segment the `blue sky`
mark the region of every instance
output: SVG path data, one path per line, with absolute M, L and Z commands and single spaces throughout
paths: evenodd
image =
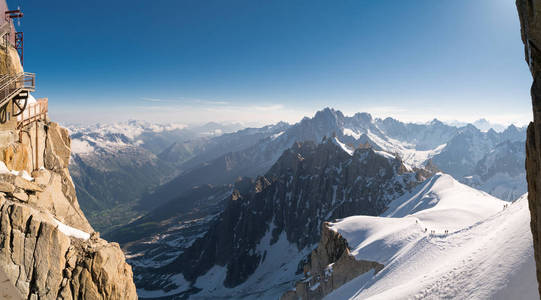
M 130 118 L 185 123 L 212 121 L 274 122 L 280 120 L 293 122 L 326 106 L 336 107 L 348 114 L 365 110 L 377 116 L 391 116 L 408 121 L 424 121 L 434 118 L 469 121 L 483 117 L 496 122 L 525 124 L 531 117 L 531 102 L 529 96 L 530 76 L 524 60 L 517 13 L 513 0 L 318 1 L 254 1 L 204 1 L 196 0 L 182 1 L 101 1 L 17 1 L 7 0 L 10 7 L 22 5 L 25 15 L 21 25 L 25 35 L 25 71 L 38 73 L 36 97 L 49 97 L 51 118 L 66 122 L 122 121 Z

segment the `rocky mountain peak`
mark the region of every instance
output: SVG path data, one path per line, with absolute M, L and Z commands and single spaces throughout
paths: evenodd
M 502 132 L 502 136 L 503 135 L 508 139 L 514 141 L 523 140 L 524 130 L 525 132 L 524 128 L 519 128 L 512 124 L 511 124 Z
M 481 132 L 479 129 L 472 124 L 469 123 L 467 124 L 459 130 L 459 133 L 468 134 L 477 134 Z
M 352 117 L 362 123 L 366 124 L 374 122 L 371 114 L 364 112 L 359 112 L 361 113 L 357 113 Z
M 279 121 L 279 122 L 273 125 L 272 126 L 276 128 L 286 129 L 291 125 L 289 124 L 288 123 L 283 121 Z
M 335 127 L 339 127 L 343 124 L 344 120 L 344 116 L 341 111 L 336 110 L 328 107 L 324 109 L 319 111 L 318 111 L 312 119 L 314 123 L 328 126 L 332 128 Z
M 437 126 L 445 125 L 445 124 L 436 118 L 434 118 L 430 123 L 430 125 Z
M 297 142 L 284 152 L 266 174 L 253 180 L 248 188 L 243 184 L 235 184 L 235 189 L 226 201 L 225 209 L 214 220 L 204 236 L 196 240 L 170 263 L 145 274 L 154 274 L 161 278 L 168 278 L 180 272 L 192 287 L 197 287 L 199 278 L 212 270 L 224 270 L 223 286 L 227 288 L 239 286 L 252 276 L 262 276 L 260 272 L 282 272 L 285 264 L 289 265 L 287 275 L 302 270 L 297 268 L 319 240 L 323 222 L 359 213 L 371 215 L 377 215 L 383 212 L 391 199 L 408 191 L 418 183 L 415 172 L 404 172 L 403 163 L 392 155 L 377 152 L 369 147 L 348 152 L 335 142 L 337 138 L 327 138 L 323 143 L 318 143 L 311 141 Z M 138 284 L 145 289 L 155 288 L 156 280 L 143 275 Z M 265 261 L 284 251 L 284 247 L 289 249 L 286 255 L 282 254 L 282 260 Z M 162 280 L 160 284 L 164 284 L 170 289 L 173 282 Z M 228 295 L 234 298 L 239 295 Z

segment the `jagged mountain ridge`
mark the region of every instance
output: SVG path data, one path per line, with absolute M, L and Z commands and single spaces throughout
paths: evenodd
M 209 183 L 214 184 L 225 184 L 233 182 L 238 176 L 246 176 L 253 177 L 266 172 L 284 151 L 298 141 L 310 141 L 319 142 L 325 137 L 336 135 L 342 142 L 356 146 L 367 143 L 372 144 L 375 149 L 395 150 L 391 142 L 387 142 L 388 138 L 380 131 L 371 116 L 366 113 L 359 113 L 351 117 L 345 117 L 342 112 L 327 108 L 316 113 L 313 118 L 306 118 L 275 135 L 261 140 L 253 146 L 236 152 L 232 151 L 215 159 L 211 160 L 189 170 L 170 182 L 157 189 L 155 193 L 147 197 L 146 201 L 150 202 L 170 198 L 183 192 L 196 185 Z M 454 130 L 449 125 L 447 130 Z M 378 142 L 373 141 L 377 138 Z
M 518 198 L 527 190 L 526 171 L 523 165 L 525 160 L 524 141 L 507 141 L 495 146 L 495 148 L 485 155 L 476 165 L 472 174 L 461 179 L 462 182 L 476 188 L 487 192 L 503 200 L 512 201 Z
M 261 140 L 252 146 L 239 151 L 232 151 L 217 158 L 193 167 L 159 188 L 152 194 L 146 196 L 143 202 L 154 203 L 170 199 L 199 184 L 230 184 L 239 176 L 256 176 L 269 170 L 282 152 L 298 141 L 312 141 L 319 142 L 323 137 L 336 136 L 343 143 L 355 146 L 368 143 L 375 149 L 399 154 L 408 166 L 420 166 L 431 160 L 439 169 L 458 178 L 473 175 L 476 164 L 497 145 L 506 141 L 523 141 L 525 137 L 525 128 L 517 128 L 511 124 L 505 131 L 499 133 L 493 130 L 483 132 L 472 125 L 461 127 L 450 126 L 436 120 L 426 124 L 403 123 L 392 118 L 374 119 L 369 113 L 358 113 L 350 117 L 344 115 L 339 111 L 329 108 L 316 112 L 313 118 L 305 118 L 276 135 Z
M 430 150 L 436 148 L 450 140 L 457 132 L 457 127 L 447 125 L 436 119 L 427 124 L 404 123 L 391 118 L 385 118 L 384 120 L 376 119 L 376 124 L 385 134 L 391 138 L 409 143 L 415 145 L 415 149 L 420 150 Z
M 237 287 L 236 294 L 250 290 L 263 292 L 263 284 L 280 285 L 276 282 L 269 282 L 269 274 L 281 274 L 282 285 L 294 279 L 303 255 L 309 253 L 319 238 L 321 225 L 324 221 L 347 216 L 355 212 L 377 215 L 383 211 L 391 200 L 417 185 L 420 174 L 409 172 L 400 160 L 391 155 L 368 148 L 355 150 L 352 155 L 343 149 L 344 145 L 334 137 L 320 144 L 311 142 L 297 143 L 284 153 L 266 175 L 245 183 L 239 182 L 236 189 L 228 199 L 224 211 L 213 220 L 207 233 L 187 248 L 172 262 L 154 270 L 149 269 L 136 271 L 138 286 L 143 297 L 152 289 L 161 288 L 172 294 L 202 289 L 202 296 L 209 292 L 203 283 L 205 279 L 198 280 L 217 271 L 224 276 L 223 283 L 216 282 L 218 289 Z M 277 261 L 265 261 L 266 254 L 274 258 L 277 250 L 271 247 L 281 247 L 280 253 L 287 253 L 281 260 L 285 265 L 279 266 Z M 179 285 L 179 270 L 182 274 L 184 286 L 174 286 L 174 280 Z M 271 286 L 275 289 L 283 290 L 283 286 Z M 159 279 L 155 276 L 157 272 L 162 275 Z M 195 283 L 190 286 L 185 280 Z
M 257 143 L 261 140 L 266 138 L 275 136 L 288 129 L 290 125 L 284 122 L 278 122 L 278 123 L 257 128 L 246 128 L 233 133 L 227 133 L 210 139 L 202 148 L 196 156 L 182 164 L 183 169 L 189 170 L 201 164 L 214 159 L 224 154 L 224 152 L 236 152 L 247 148 Z
M 487 154 L 493 150 L 499 144 L 507 141 L 514 142 L 519 141 L 524 143 L 525 137 L 525 129 L 517 129 L 514 125 L 510 125 L 507 129 L 500 133 L 493 130 L 483 132 L 472 125 L 467 125 L 459 130 L 452 139 L 448 141 L 446 147 L 437 155 L 432 158 L 433 162 L 441 169 L 457 178 L 471 175 L 474 171 L 477 163 Z
M 91 221 L 98 229 L 109 230 L 115 225 L 121 225 L 174 198 L 200 184 L 231 184 L 238 176 L 255 176 L 265 173 L 282 152 L 296 141 L 310 140 L 318 141 L 324 136 L 336 135 L 343 143 L 355 145 L 370 143 L 373 148 L 399 154 L 408 165 L 420 165 L 431 159 L 442 170 L 458 178 L 475 175 L 475 166 L 480 158 L 497 144 L 506 140 L 519 140 L 524 130 L 511 126 L 501 134 L 493 131 L 482 132 L 474 127 L 468 130 L 468 126 L 461 128 L 450 126 L 436 120 L 426 124 L 403 123 L 393 119 L 373 119 L 369 113 L 358 113 L 350 118 L 332 109 L 324 109 L 311 118 L 306 118 L 293 126 L 283 123 L 257 128 L 250 128 L 209 138 L 209 132 L 216 133 L 216 123 L 210 128 L 187 128 L 183 125 L 171 124 L 164 125 L 133 121 L 121 124 L 104 124 L 87 127 L 71 126 L 74 148 L 71 169 L 82 206 Z M 497 195 L 505 194 L 511 197 L 522 194 L 523 188 L 516 191 L 498 191 Z M 486 145 L 478 150 L 470 146 L 464 147 L 463 142 Z M 466 158 L 464 163 L 456 166 L 458 158 Z M 474 135 L 474 138 L 459 138 L 467 134 Z M 167 183 L 177 173 L 181 174 Z M 465 178 L 462 182 L 472 182 Z

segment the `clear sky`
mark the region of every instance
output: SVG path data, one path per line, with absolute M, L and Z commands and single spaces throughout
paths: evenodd
M 422 0 L 400 1 L 382 0 L 328 1 L 310 0 L 242 1 L 160 0 L 144 1 L 108 0 L 76 1 L 70 0 L 40 1 L 7 0 L 11 8 L 21 5 L 25 15 L 21 25 L 25 35 L 25 71 L 38 73 L 36 97 L 49 97 L 51 118 L 66 122 L 91 122 L 136 119 L 185 123 L 212 121 L 274 122 L 280 120 L 293 122 L 326 106 L 334 107 L 348 114 L 364 111 L 380 116 L 391 116 L 408 121 L 424 121 L 432 119 L 471 121 L 483 117 L 495 122 L 524 124 L 531 119 L 531 102 L 529 96 L 530 76 L 524 59 L 517 12 L 513 0 Z

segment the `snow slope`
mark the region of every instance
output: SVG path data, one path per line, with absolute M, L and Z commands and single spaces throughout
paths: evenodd
M 335 144 L 337 145 L 343 150 L 351 156 L 353 156 L 354 152 L 355 149 L 341 142 L 337 137 L 333 137 L 331 141 Z
M 173 275 L 169 281 L 174 283 L 178 286 L 176 289 L 166 292 L 160 290 L 154 291 L 149 291 L 142 289 L 138 289 L 138 295 L 143 298 L 154 299 L 162 299 L 159 297 L 173 296 L 180 297 L 185 294 L 189 295 L 189 299 L 242 299 L 246 300 L 265 299 L 277 299 L 291 283 L 293 279 L 298 279 L 301 277 L 295 274 L 297 270 L 299 262 L 311 252 L 312 248 L 306 248 L 301 251 L 299 251 L 296 245 L 287 241 L 285 232 L 283 232 L 275 243 L 271 244 L 272 232 L 275 229 L 273 221 L 265 236 L 260 241 L 255 252 L 264 255 L 264 259 L 249 279 L 240 285 L 233 288 L 228 288 L 223 285 L 227 271 L 227 267 L 216 265 L 212 268 L 204 275 L 198 278 L 193 286 L 180 274 Z M 190 292 L 195 287 L 197 291 Z
M 505 202 L 461 184 L 449 176 L 440 173 L 428 180 L 413 193 L 395 200 L 382 217 L 354 216 L 331 224 L 332 228 L 346 238 L 354 256 L 358 259 L 372 260 L 384 264 L 385 268 L 377 274 L 367 273 L 356 278 L 328 295 L 326 299 L 532 299 L 538 299 L 532 241 L 529 225 L 530 220 L 526 194 L 504 209 Z
M 419 224 L 436 231 L 450 230 L 458 230 L 482 220 L 500 211 L 505 203 L 505 202 L 498 199 L 484 192 L 472 188 L 457 181 L 448 174 L 438 173 L 417 188 L 415 192 L 405 195 L 391 203 L 388 209 L 380 216 L 385 217 L 399 218 L 414 217 L 419 220 Z
M 398 153 L 403 160 L 405 164 L 411 167 L 419 167 L 429 159 L 442 152 L 442 150 L 446 148 L 446 144 L 442 144 L 438 146 L 433 149 L 427 150 L 420 150 L 416 149 L 416 145 L 394 139 L 384 136 L 379 136 L 375 134 L 368 130 L 367 133 L 368 138 L 384 150 L 390 153 Z
M 277 242 L 271 245 L 270 243 L 274 226 L 272 226 L 267 232 L 258 245 L 256 252 L 265 255 L 265 258 L 248 280 L 242 284 L 234 288 L 227 288 L 223 286 L 227 270 L 226 267 L 215 266 L 203 276 L 197 279 L 195 286 L 203 290 L 199 293 L 194 295 L 189 299 L 243 299 L 247 300 L 254 299 L 277 299 L 291 283 L 292 278 L 301 278 L 296 273 L 298 266 L 298 262 L 308 255 L 312 249 L 305 248 L 299 251 L 296 245 L 287 241 L 285 231 L 280 235 Z

